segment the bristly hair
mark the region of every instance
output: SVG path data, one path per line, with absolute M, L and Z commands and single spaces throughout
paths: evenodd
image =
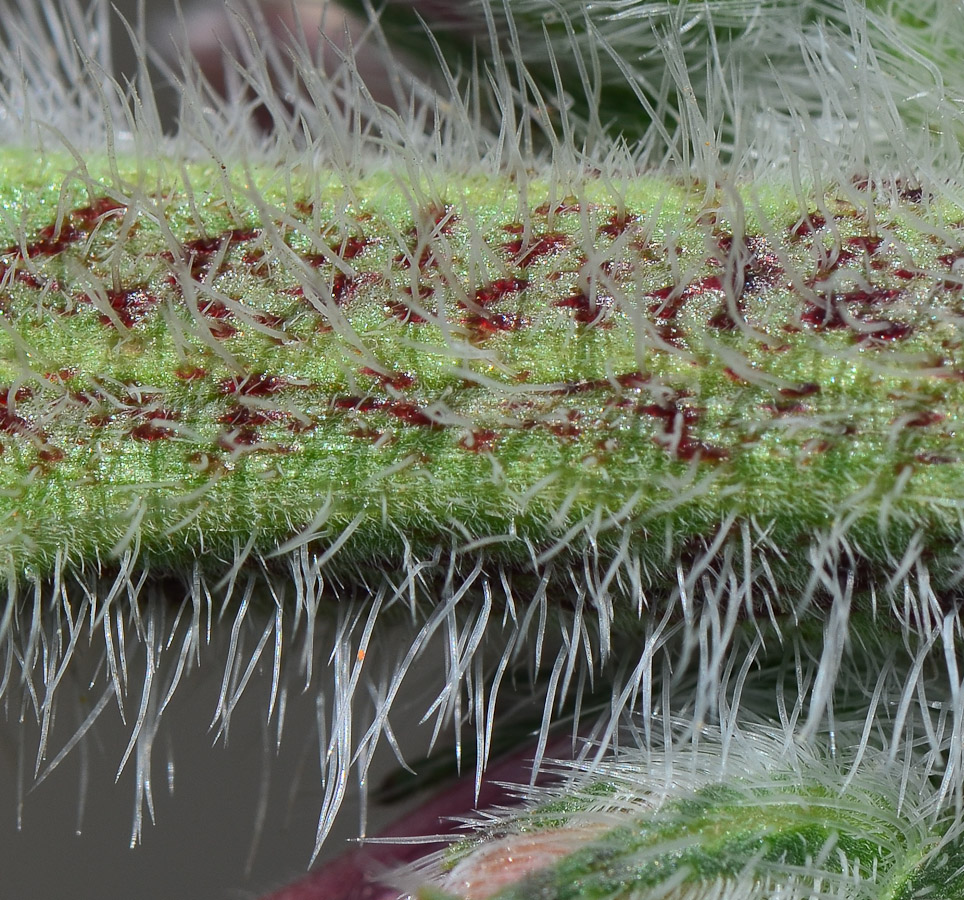
M 818 741 L 842 705 L 859 719 L 860 747 L 883 731 L 892 757 L 917 744 L 943 804 L 961 804 L 964 764 L 958 659 L 961 558 L 961 214 L 960 7 L 855 3 L 477 3 L 430 34 L 410 28 L 398 3 L 373 11 L 366 41 L 387 52 L 387 35 L 428 42 L 439 63 L 430 77 L 399 73 L 391 107 L 375 101 L 349 53 L 293 33 L 285 44 L 267 44 L 257 8 L 234 17 L 224 97 L 185 52 L 178 66 L 153 58 L 142 27 L 113 19 L 106 4 L 23 0 L 0 24 L 3 357 L 0 408 L 4 476 L 0 538 L 8 589 L 0 620 L 0 692 L 36 778 L 45 778 L 115 706 L 130 728 L 118 765 L 137 767 L 133 840 L 153 811 L 151 754 L 173 694 L 199 668 L 214 668 L 221 682 L 213 726 L 224 737 L 254 672 L 271 671 L 264 718 L 280 742 L 289 694 L 307 689 L 316 699 L 323 800 L 314 853 L 332 827 L 353 771 L 362 784 L 379 742 L 395 746 L 393 703 L 427 659 L 445 659 L 423 714 L 483 771 L 500 732 L 499 698 L 522 689 L 537 702 L 535 758 L 559 724 L 595 741 L 598 767 L 628 721 L 649 741 L 654 715 L 687 723 L 692 741 L 714 722 L 723 748 L 759 717 L 778 724 L 774 745 Z M 121 85 L 110 76 L 110 26 L 126 26 L 141 60 L 135 80 Z M 153 98 L 157 70 L 180 91 L 176 128 L 167 128 Z M 90 711 L 65 731 L 64 707 Z

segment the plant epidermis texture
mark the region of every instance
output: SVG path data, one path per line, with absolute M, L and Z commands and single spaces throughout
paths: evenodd
M 199 529 L 207 551 L 228 561 L 239 540 L 261 554 L 311 543 L 348 561 L 428 552 L 441 542 L 513 563 L 595 546 L 612 556 L 630 547 L 654 566 L 737 522 L 752 522 L 761 542 L 808 548 L 815 534 L 847 533 L 865 559 L 901 558 L 916 532 L 926 532 L 930 550 L 950 549 L 956 539 L 961 478 L 957 424 L 964 367 L 960 358 L 960 224 L 918 191 L 862 184 L 807 202 L 763 188 L 735 199 L 659 177 L 642 177 L 616 190 L 592 179 L 568 190 L 532 183 L 524 200 L 509 179 L 452 178 L 440 197 L 384 174 L 347 186 L 312 172 L 231 181 L 200 167 L 169 176 L 131 172 L 119 179 L 28 177 L 15 157 L 6 161 L 2 298 L 3 547 L 13 571 L 47 574 L 57 558 L 76 564 L 133 549 L 169 565 L 190 563 Z

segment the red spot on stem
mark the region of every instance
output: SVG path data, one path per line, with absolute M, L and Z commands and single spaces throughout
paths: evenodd
M 410 403 L 398 401 L 386 404 L 387 411 L 406 425 L 434 428 L 440 428 L 441 426 L 415 405 Z
M 797 224 L 789 228 L 789 232 L 792 237 L 800 238 L 809 235 L 815 231 L 823 228 L 826 224 L 826 219 L 821 213 L 810 213 L 802 220 Z
M 795 387 L 785 388 L 780 389 L 779 392 L 782 396 L 793 398 L 801 398 L 814 395 L 820 392 L 821 388 L 819 384 L 811 382 L 807 382 Z
M 177 412 L 169 410 L 154 410 L 145 414 L 146 420 L 135 426 L 130 432 L 130 436 L 135 439 L 150 442 L 170 438 L 177 432 L 163 423 L 169 421 L 176 421 L 179 417 Z
M 220 392 L 226 394 L 236 394 L 251 397 L 268 396 L 278 392 L 287 385 L 287 381 L 284 377 L 260 373 L 249 375 L 239 381 L 235 379 L 224 379 L 220 385 Z
M 462 448 L 475 453 L 481 453 L 490 452 L 500 436 L 498 433 L 490 429 L 475 429 L 461 439 L 458 443 Z
M 147 316 L 160 301 L 159 297 L 153 294 L 143 286 L 124 290 L 107 290 L 106 296 L 111 309 L 116 313 L 117 317 L 125 327 L 130 328 Z M 104 312 L 99 318 L 102 323 L 111 325 L 115 324 L 114 318 Z M 92 301 L 91 297 L 87 295 L 86 300 Z
M 611 301 L 607 302 L 607 298 L 597 296 L 592 298 L 584 293 L 580 292 L 561 300 L 553 301 L 553 307 L 573 310 L 572 318 L 580 324 L 608 326 L 610 323 L 604 321 L 611 309 Z
M 506 278 L 496 280 L 485 286 L 480 288 L 475 292 L 474 299 L 478 305 L 483 306 L 500 301 L 512 294 L 521 292 L 528 287 L 528 281 L 520 278 Z
M 513 255 L 515 264 L 524 268 L 529 266 L 543 256 L 561 251 L 569 246 L 569 239 L 567 235 L 560 233 L 549 233 L 536 237 L 527 243 L 521 238 L 503 244 L 502 249 Z

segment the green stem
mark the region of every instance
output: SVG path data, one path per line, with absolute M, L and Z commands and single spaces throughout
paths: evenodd
M 800 198 L 779 186 L 727 194 L 648 175 L 616 187 L 591 178 L 566 188 L 532 181 L 523 195 L 510 180 L 450 173 L 436 193 L 382 173 L 345 185 L 326 171 L 224 173 L 200 167 L 71 171 L 53 158 L 43 166 L 8 155 L 2 172 L 4 291 L 0 382 L 4 390 L 0 545 L 14 577 L 89 566 L 135 549 L 156 569 L 183 569 L 202 552 L 229 564 L 240 545 L 263 555 L 311 544 L 346 566 L 396 566 L 407 552 L 426 557 L 436 548 L 528 569 L 534 555 L 643 561 L 655 581 L 675 582 L 674 562 L 723 536 L 747 534 L 782 586 L 807 583 L 814 545 L 849 541 L 856 559 L 893 573 L 910 552 L 932 558 L 936 576 L 958 537 L 964 448 L 957 424 L 964 397 L 964 357 L 957 335 L 960 213 L 913 190 L 886 200 L 870 187 Z

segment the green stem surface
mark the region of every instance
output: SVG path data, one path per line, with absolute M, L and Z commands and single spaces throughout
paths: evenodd
M 80 169 L 54 158 L 39 161 L 7 151 L 0 166 L 0 459 L 0 549 L 11 580 L 103 564 L 130 550 L 161 569 L 230 565 L 243 549 L 266 555 L 306 546 L 329 552 L 336 565 L 388 567 L 442 550 L 520 567 L 551 558 L 640 559 L 653 578 L 675 581 L 674 562 L 732 533 L 767 553 L 779 583 L 804 583 L 811 575 L 808 554 L 820 541 L 845 541 L 856 559 L 896 572 L 910 552 L 952 565 L 964 492 L 961 211 L 900 185 L 853 185 L 805 198 L 782 186 L 722 190 L 651 175 L 615 184 L 594 177 L 570 186 L 453 173 L 433 187 L 383 173 L 346 184 L 328 171 L 261 169 L 229 174 L 215 167 L 107 164 Z

